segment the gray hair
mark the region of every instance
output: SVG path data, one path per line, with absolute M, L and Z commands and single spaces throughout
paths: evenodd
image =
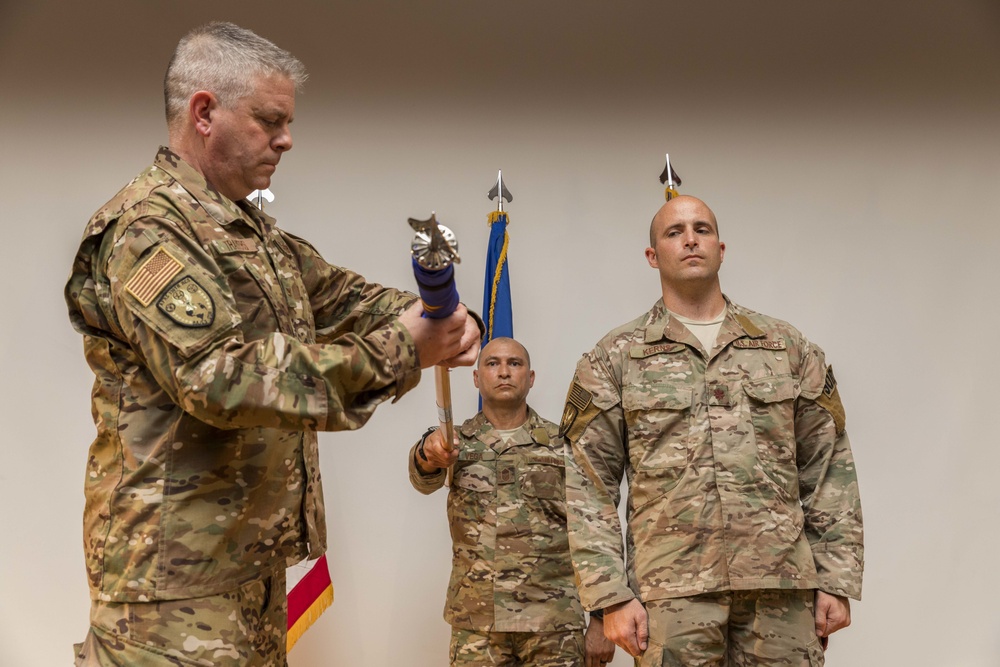
M 169 63 L 164 82 L 164 92 L 167 122 L 170 127 L 183 116 L 191 96 L 201 89 L 214 94 L 222 106 L 230 109 L 239 100 L 252 94 L 258 76 L 278 74 L 287 77 L 299 92 L 307 77 L 304 65 L 288 52 L 249 30 L 227 22 L 212 22 L 194 29 L 180 40 Z

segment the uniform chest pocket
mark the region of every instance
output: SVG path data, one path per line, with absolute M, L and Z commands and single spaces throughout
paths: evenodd
M 565 467 L 562 461 L 557 462 L 554 458 L 534 462 L 528 461 L 522 479 L 522 493 L 526 496 L 540 499 L 557 500 L 563 500 L 565 496 Z
M 480 463 L 473 463 L 462 466 L 460 461 L 455 469 L 453 483 L 456 488 L 475 493 L 492 493 L 496 486 L 496 473 L 493 467 Z
M 800 393 L 800 386 L 797 378 L 791 375 L 778 375 L 743 381 L 743 388 L 748 397 L 749 410 L 759 454 L 764 459 L 784 461 L 795 461 L 795 441 L 794 426 L 795 402 Z
M 691 442 L 693 391 L 688 387 L 670 388 L 660 385 L 663 390 L 657 391 L 658 386 L 628 387 L 623 390 L 622 404 L 628 429 L 630 457 L 635 468 L 662 468 L 683 466 L 687 464 Z
M 267 270 L 255 265 L 259 262 L 253 255 L 237 254 L 228 256 L 220 261 L 242 321 L 241 327 L 245 340 L 251 341 L 265 337 L 280 328 L 280 320 L 276 308 L 273 291 L 278 288 L 273 275 Z

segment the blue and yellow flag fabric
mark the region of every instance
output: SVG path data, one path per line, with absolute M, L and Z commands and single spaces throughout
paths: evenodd
M 507 257 L 509 238 L 507 233 L 508 213 L 501 211 L 494 211 L 488 216 L 491 229 L 488 245 L 485 272 L 484 301 L 482 314 L 486 327 L 486 334 L 482 343 L 484 346 L 496 337 L 513 337 L 513 330 L 509 272 Z

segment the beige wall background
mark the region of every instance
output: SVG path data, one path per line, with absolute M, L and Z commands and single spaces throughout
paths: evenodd
M 0 417 L 0 665 L 71 665 L 71 645 L 86 635 L 88 603 L 80 533 L 84 463 L 93 432 L 88 400 L 91 377 L 60 295 L 77 242 L 88 216 L 150 161 L 165 136 L 160 85 L 172 46 L 189 27 L 211 19 L 233 19 L 298 54 L 312 72 L 294 124 L 295 145 L 272 183 L 278 200 L 268 209 L 290 230 L 311 239 L 328 257 L 382 283 L 410 288 L 407 217 L 435 212 L 458 233 L 465 258 L 457 275 L 465 302 L 481 305 L 489 189 L 501 167 L 513 193 L 510 254 L 516 334 L 530 348 L 537 373 L 531 405 L 557 421 L 574 363 L 605 331 L 644 312 L 658 296 L 657 276 L 642 259 L 648 221 L 663 199 L 658 177 L 668 150 L 688 192 L 703 197 L 717 212 L 728 249 L 722 284 L 733 300 L 792 322 L 826 350 L 837 370 L 857 459 L 867 525 L 865 600 L 853 606 L 855 625 L 832 639 L 829 666 L 996 667 L 1000 662 L 997 568 L 1000 448 L 995 428 L 1000 230 L 1000 8 L 994 0 L 931 2 L 685 2 L 455 1 L 399 2 L 70 2 L 9 0 L 0 4 L 0 210 L 3 214 Z M 445 664 L 449 627 L 440 619 L 450 563 L 443 494 L 424 498 L 408 487 L 405 456 L 410 443 L 435 419 L 430 377 L 396 405 L 385 405 L 359 433 L 324 435 L 323 467 L 336 601 L 290 656 L 292 666 L 434 667 Z M 458 416 L 476 410 L 470 370 L 453 373 Z

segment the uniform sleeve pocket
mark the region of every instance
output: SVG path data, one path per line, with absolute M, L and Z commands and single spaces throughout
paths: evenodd
M 160 246 L 122 278 L 124 283 L 120 296 L 126 308 L 150 328 L 162 341 L 176 349 L 182 357 L 188 358 L 204 349 L 234 328 L 236 316 L 231 308 L 231 299 L 208 272 L 199 266 L 178 261 L 174 257 L 184 257 L 183 251 L 168 244 Z

